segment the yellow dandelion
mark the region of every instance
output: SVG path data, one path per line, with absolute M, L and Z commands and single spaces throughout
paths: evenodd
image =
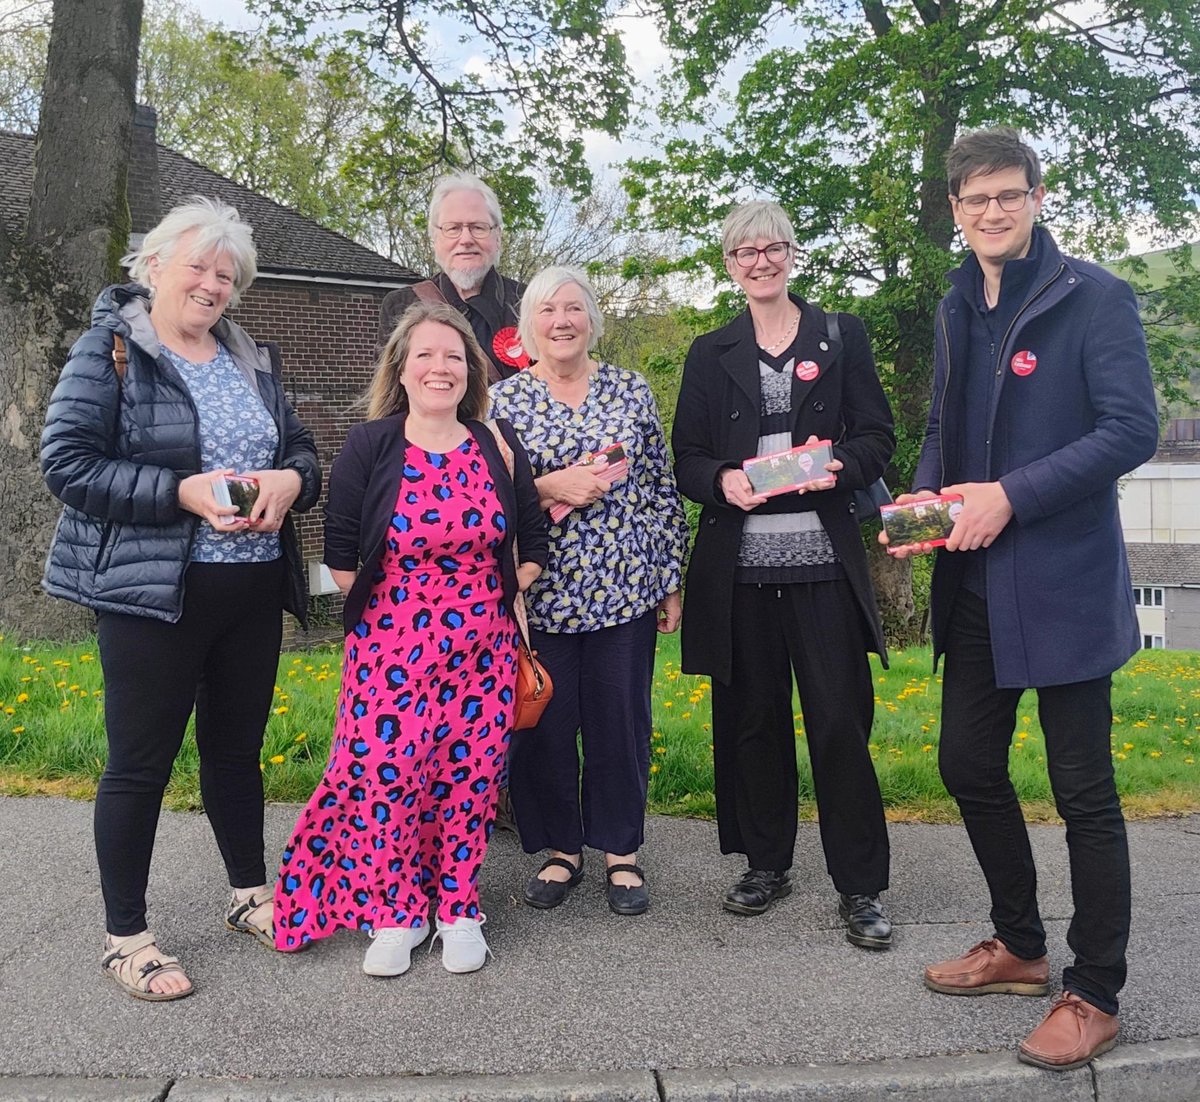
M 304 742 L 307 738 L 307 732 L 301 732 L 295 737 L 294 741 L 298 743 Z
M 270 763 L 274 764 L 278 764 L 283 763 L 285 759 L 283 755 L 279 754 L 270 757 L 269 759 Z
M 650 767 L 650 772 L 653 774 L 659 772 L 659 767 L 657 763 L 652 763 Z
M 283 715 L 288 713 L 289 709 L 287 705 L 283 705 L 274 709 L 274 714 L 279 715 Z
M 1114 755 L 1117 760 L 1123 761 L 1126 760 L 1127 756 L 1124 752 L 1118 752 Z
M 26 727 L 18 725 L 12 728 L 12 733 L 17 734 L 24 733 Z
M 922 752 L 929 753 L 934 748 L 933 744 L 927 743 L 922 746 Z
M 1154 759 L 1161 758 L 1162 754 L 1160 751 L 1155 750 L 1150 752 L 1149 756 Z
M 663 746 L 655 747 L 655 753 L 660 755 L 664 755 L 667 753 L 667 749 Z
M 16 699 L 18 703 L 22 703 L 27 702 L 29 698 L 28 693 L 22 692 L 17 695 Z

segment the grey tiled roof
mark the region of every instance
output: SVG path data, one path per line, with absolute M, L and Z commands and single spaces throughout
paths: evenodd
M 293 211 L 260 195 L 161 145 L 157 146 L 161 213 L 194 193 L 219 198 L 233 205 L 253 229 L 260 271 L 365 279 L 402 285 L 421 278 L 416 273 Z M 33 137 L 0 130 L 0 216 L 14 229 L 24 224 L 32 181 Z
M 1126 544 L 1132 580 L 1134 585 L 1167 585 L 1200 584 L 1200 544 L 1186 543 L 1130 543 Z

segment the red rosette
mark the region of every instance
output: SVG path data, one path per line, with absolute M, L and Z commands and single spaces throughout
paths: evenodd
M 531 364 L 531 359 L 524 349 L 516 328 L 509 326 L 500 330 L 494 335 L 492 345 L 493 352 L 497 359 L 506 365 L 526 370 Z

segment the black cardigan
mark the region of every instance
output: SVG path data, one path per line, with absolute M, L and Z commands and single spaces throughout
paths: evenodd
M 343 611 L 344 632 L 349 633 L 360 620 L 373 584 L 372 579 L 383 555 L 388 528 L 393 515 L 403 471 L 406 443 L 404 414 L 353 425 L 330 473 L 328 499 L 325 507 L 324 562 L 330 569 L 358 571 L 358 575 L 347 596 Z M 517 537 L 521 562 L 546 566 L 549 544 L 547 519 L 540 508 L 529 461 L 509 421 L 496 421 L 514 455 L 514 476 L 511 480 L 491 429 L 477 420 L 465 422 L 488 464 L 506 520 L 516 517 L 516 524 L 509 522 L 499 553 L 504 595 L 510 611 L 518 589 L 511 539 Z

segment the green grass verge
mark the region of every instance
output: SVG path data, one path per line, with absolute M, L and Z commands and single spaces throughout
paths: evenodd
M 90 799 L 104 765 L 103 681 L 94 642 L 69 647 L 12 643 L 0 636 L 0 794 L 52 793 Z M 1113 753 L 1121 796 L 1132 815 L 1172 814 L 1200 810 L 1200 653 L 1145 650 L 1114 676 Z M 928 647 L 894 652 L 890 671 L 873 662 L 877 714 L 870 746 L 890 818 L 953 821 L 957 812 L 941 784 L 936 766 L 940 679 L 932 674 Z M 653 693 L 654 723 L 650 803 L 654 812 L 710 817 L 714 812 L 711 746 L 711 682 L 679 671 L 678 637 L 661 637 Z M 281 657 L 275 700 L 265 736 L 262 764 L 266 796 L 271 801 L 302 802 L 314 788 L 326 761 L 340 673 L 340 646 Z M 1026 693 L 1018 710 L 1018 728 L 1011 752 L 1011 773 L 1029 818 L 1048 819 L 1054 814 L 1034 693 Z M 199 807 L 196 748 L 189 731 L 167 794 L 171 807 Z M 795 718 L 802 814 L 811 818 L 815 810 L 801 711 L 796 703 Z

